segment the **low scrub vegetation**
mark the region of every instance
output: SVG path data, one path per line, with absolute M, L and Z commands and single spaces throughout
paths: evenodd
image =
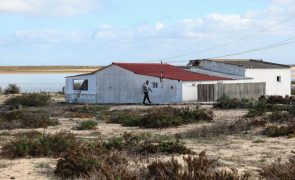
M 176 127 L 185 124 L 193 123 L 201 121 L 212 121 L 214 116 L 212 111 L 200 108 L 198 106 L 193 108 L 185 107 L 187 108 L 174 108 L 169 106 L 167 107 L 157 108 L 150 110 L 144 114 L 124 113 L 119 113 L 114 116 L 110 122 L 113 123 L 119 123 L 125 126 L 138 126 L 144 128 L 159 128 Z
M 21 134 L 18 134 L 14 140 L 5 144 L 1 147 L 1 151 L 0 156 L 7 158 L 16 158 L 29 156 L 36 157 L 55 156 L 53 157 L 60 156 L 77 145 L 77 139 L 73 134 L 65 132 L 61 132 L 53 135 L 49 134 L 44 134 L 33 131 L 34 132 L 29 132 Z
M 26 93 L 19 96 L 15 96 L 8 99 L 5 102 L 6 105 L 14 106 L 23 105 L 21 106 L 32 107 L 38 107 L 45 106 L 49 105 L 51 98 L 51 97 L 49 94 L 45 93 Z
M 78 125 L 73 128 L 75 130 L 89 130 L 96 129 L 96 125 L 98 124 L 97 121 L 93 120 L 87 120 L 85 121 L 79 122 Z
M 248 112 L 245 116 L 245 118 L 251 118 L 259 116 L 261 116 L 265 115 L 265 114 L 267 111 L 267 107 L 265 102 L 263 101 L 258 101 L 253 107 L 251 110 L 250 108 Z
M 151 163 L 147 168 L 147 179 L 183 179 L 183 180 L 187 179 L 210 180 L 248 180 L 251 176 L 247 173 L 248 174 L 239 175 L 236 169 L 228 170 L 217 170 L 217 164 L 215 159 L 210 159 L 207 157 L 205 152 L 201 152 L 198 156 L 188 156 L 186 159 L 184 156 L 184 165 L 181 165 L 178 161 L 173 158 L 169 161 L 165 162 L 161 161 L 156 161 Z
M 241 134 L 242 133 L 247 134 L 252 128 L 257 127 L 262 127 L 268 122 L 261 118 L 255 118 L 253 119 L 242 119 L 235 121 L 224 121 L 216 122 L 207 126 L 198 127 L 194 129 L 187 132 L 185 132 L 179 135 L 183 138 L 190 138 L 211 137 L 217 137 L 223 135 Z
M 291 93 L 294 97 L 295 94 L 295 88 L 292 88 Z
M 295 135 L 295 125 L 293 124 L 288 124 L 286 125 L 273 125 L 266 127 L 265 131 L 264 129 L 264 134 L 270 137 L 276 137 L 285 136 L 294 137 Z
M 259 172 L 261 178 L 269 180 L 282 180 L 280 179 L 286 180 L 290 180 L 294 179 L 295 175 L 295 156 L 293 151 L 293 155 L 289 157 L 287 161 L 282 161 L 282 159 L 278 159 L 273 163 L 269 165 L 262 167 L 262 168 Z
M 16 84 L 9 84 L 7 88 L 4 89 L 4 92 L 6 95 L 11 94 L 20 94 L 21 92 L 20 86 L 19 88 Z
M 49 126 L 53 126 L 58 124 L 58 121 L 54 119 L 50 119 L 49 114 L 47 111 L 37 110 L 15 110 L 17 111 L 12 111 L 4 112 L 0 113 L 0 129 L 7 129 L 28 128 L 46 128 Z
M 131 172 L 127 169 L 128 163 L 126 157 L 122 153 L 109 151 L 104 148 L 99 144 L 95 145 L 85 144 L 81 144 L 75 147 L 71 150 L 66 153 L 63 157 L 58 160 L 55 172 L 55 174 L 64 179 L 80 178 L 87 179 L 133 179 L 137 176 Z
M 235 98 L 230 98 L 227 96 L 223 96 L 219 98 L 214 106 L 215 108 L 228 109 L 245 109 L 250 108 L 254 106 L 255 101 L 247 99 L 240 99 L 242 100 Z
M 293 103 L 294 105 L 295 101 L 295 97 L 293 96 L 284 96 L 286 97 L 280 96 L 263 96 L 259 98 L 259 101 L 264 101 L 268 104 L 288 104 Z
M 67 109 L 65 114 L 64 117 L 69 118 L 91 118 L 96 117 L 98 119 L 102 117 L 100 116 L 103 116 L 104 111 L 107 110 L 107 107 L 103 106 L 73 106 L 75 107 L 70 107 Z
M 217 169 L 217 160 L 208 158 L 204 151 L 197 156 L 192 156 L 184 157 L 184 165 L 181 165 L 178 161 L 173 158 L 168 161 L 162 161 L 158 160 L 150 163 L 146 166 L 138 166 L 134 169 L 131 169 L 126 158 L 122 153 L 106 151 L 100 146 L 88 146 L 84 145 L 69 152 L 58 161 L 55 173 L 62 178 L 75 178 L 73 177 L 92 179 L 132 179 L 136 180 L 143 179 L 193 179 L 211 180 L 213 179 L 220 180 L 248 180 L 251 176 L 248 174 L 239 175 L 237 170 L 234 169 L 228 170 Z
M 122 137 L 115 137 L 110 139 L 106 142 L 103 144 L 106 149 L 112 150 L 124 150 L 128 152 L 128 154 L 139 154 L 144 155 L 161 153 L 168 154 L 194 154 L 194 152 L 188 149 L 180 140 L 163 136 L 153 136 L 149 134 L 145 134 L 135 135 L 129 133 L 125 133 Z

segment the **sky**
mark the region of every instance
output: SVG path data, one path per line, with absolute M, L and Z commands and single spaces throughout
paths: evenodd
M 188 60 L 194 59 L 220 57 L 227 55 L 258 48 L 294 37 L 295 33 L 295 0 L 181 0 L 60 0 L 0 0 L 0 65 L 107 65 L 113 62 L 142 62 L 146 63 L 163 61 L 172 64 L 187 64 Z M 277 63 L 295 64 L 294 54 L 295 48 L 295 43 L 266 50 L 231 56 L 227 58 L 241 58 L 260 59 Z M 199 51 L 223 44 L 252 34 L 256 35 L 240 41 L 204 52 Z

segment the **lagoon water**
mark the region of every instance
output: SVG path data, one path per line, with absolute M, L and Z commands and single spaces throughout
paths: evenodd
M 21 74 L 0 74 L 0 86 L 3 90 L 8 84 L 12 83 L 16 84 L 21 87 L 22 92 L 56 92 L 61 91 L 63 87 L 65 84 L 65 77 L 67 76 L 71 76 L 80 73 L 57 73 L 39 74 L 33 73 L 31 74 L 27 73 L 23 74 L 19 73 Z M 293 71 L 292 74 L 292 79 L 295 80 L 295 71 Z
M 3 89 L 9 85 L 11 83 L 16 84 L 21 87 L 21 91 L 24 92 L 54 92 L 61 91 L 63 87 L 65 84 L 65 77 L 77 74 L 77 73 L 68 74 L 66 73 L 58 73 L 38 74 L 34 73 L 30 74 L 29 73 L 23 74 L 19 73 L 21 74 L 0 74 L 0 87 Z

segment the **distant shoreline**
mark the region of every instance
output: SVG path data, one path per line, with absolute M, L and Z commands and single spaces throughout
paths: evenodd
M 89 73 L 97 70 L 101 68 L 102 67 L 96 66 L 0 66 L 0 74 L 46 74 L 50 73 L 54 74 L 59 73 L 65 74 L 70 73 Z

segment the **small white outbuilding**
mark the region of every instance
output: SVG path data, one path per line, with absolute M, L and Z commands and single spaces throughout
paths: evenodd
M 229 78 L 203 74 L 188 71 L 178 67 L 166 64 L 157 63 L 151 64 L 127 63 L 114 63 L 106 67 L 98 70 L 89 74 L 66 77 L 66 86 L 65 91 L 66 101 L 70 103 L 87 103 L 110 104 L 134 104 L 142 103 L 143 100 L 142 87 L 146 80 L 150 80 L 150 85 L 153 92 L 149 94 L 152 103 L 161 104 L 179 103 L 197 101 L 198 99 L 198 85 L 203 84 L 215 84 L 223 82 L 230 82 L 234 79 Z
M 265 95 L 291 96 L 291 67 L 287 65 L 280 64 L 268 62 L 260 60 L 246 59 L 200 59 L 198 60 L 191 60 L 189 64 L 189 69 L 194 72 L 204 73 L 210 75 L 217 75 L 223 77 L 234 77 L 238 79 L 237 77 L 246 77 L 242 82 L 254 83 L 256 82 L 265 83 Z

